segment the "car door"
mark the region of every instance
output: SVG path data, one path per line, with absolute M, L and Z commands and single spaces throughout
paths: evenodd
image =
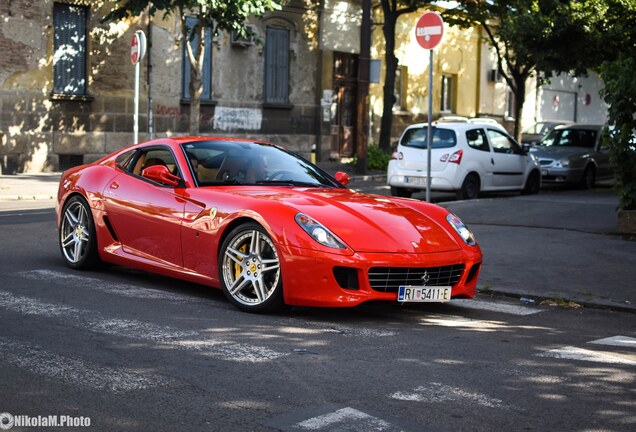
M 521 147 L 511 137 L 499 130 L 488 128 L 487 133 L 492 148 L 493 182 L 494 188 L 522 188 L 524 184 L 524 176 L 526 164 L 526 157 L 523 153 Z
M 612 178 L 614 174 L 613 175 L 613 170 L 610 164 L 609 147 L 609 143 L 605 142 L 603 138 L 603 130 L 599 130 L 596 134 L 595 150 L 594 157 L 597 163 L 597 179 L 603 179 Z
M 485 130 L 482 127 L 466 130 L 465 134 L 467 146 L 467 152 L 464 160 L 466 171 L 477 171 L 481 179 L 481 190 L 488 190 L 492 188 L 493 184 L 494 164 L 488 139 Z
M 178 188 L 158 183 L 142 177 L 142 170 L 152 164 L 164 164 L 170 169 L 178 174 L 175 158 L 168 146 L 154 146 L 140 149 L 130 162 L 129 166 L 108 183 L 103 193 L 106 213 L 113 230 L 125 252 L 166 265 L 182 267 L 183 263 L 181 244 L 181 225 L 184 214 L 185 201 L 177 192 Z

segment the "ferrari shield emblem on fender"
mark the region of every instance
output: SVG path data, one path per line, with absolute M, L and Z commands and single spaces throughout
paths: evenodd
M 217 208 L 211 208 L 209 212 L 210 217 L 212 220 L 216 217 L 217 213 Z
M 414 248 L 419 248 L 419 245 L 415 242 L 411 242 L 411 244 L 412 244 Z

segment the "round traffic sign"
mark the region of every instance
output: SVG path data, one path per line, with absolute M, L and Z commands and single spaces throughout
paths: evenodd
M 444 30 L 444 23 L 442 18 L 437 12 L 426 12 L 421 16 L 416 25 L 415 29 L 417 42 L 425 49 L 432 50 L 439 44 L 442 39 Z
M 132 38 L 131 45 L 131 61 L 134 66 L 144 57 L 146 48 L 146 40 L 144 32 L 140 30 L 135 32 Z

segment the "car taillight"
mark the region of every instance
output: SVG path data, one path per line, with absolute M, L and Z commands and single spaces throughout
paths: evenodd
M 403 153 L 401 152 L 396 152 L 398 151 L 394 152 L 393 152 L 390 158 L 392 160 L 403 160 Z
M 451 163 L 453 163 L 460 164 L 463 154 L 463 150 L 458 150 L 450 156 L 449 161 Z
M 443 155 L 440 159 L 441 162 L 446 162 L 449 158 L 449 154 L 447 153 Z
M 390 160 L 397 160 L 397 153 L 395 150 L 391 155 Z

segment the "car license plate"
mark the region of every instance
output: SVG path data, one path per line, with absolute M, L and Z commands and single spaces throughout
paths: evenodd
M 418 286 L 400 286 L 398 293 L 398 302 L 446 302 L 451 300 L 451 286 L 438 287 L 440 286 L 433 287 Z
M 405 179 L 405 183 L 412 185 L 421 186 L 425 186 L 427 183 L 427 178 L 425 177 L 420 177 L 406 176 Z

